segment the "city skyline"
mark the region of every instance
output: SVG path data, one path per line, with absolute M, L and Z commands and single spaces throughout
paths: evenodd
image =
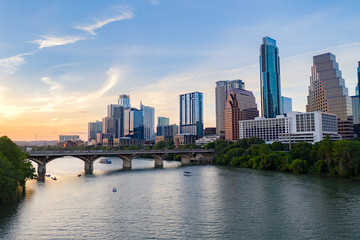
M 263 37 L 268 36 L 276 40 L 280 49 L 281 81 L 281 94 L 293 98 L 293 110 L 305 112 L 306 99 L 313 56 L 328 52 L 335 54 L 350 94 L 355 95 L 354 89 L 357 82 L 357 65 L 360 54 L 359 34 L 356 30 L 360 20 L 356 13 L 360 3 L 353 1 L 344 1 L 340 8 L 337 1 L 301 2 L 240 2 L 236 1 L 204 3 L 188 1 L 176 2 L 150 0 L 146 1 L 133 1 L 127 4 L 123 1 L 110 1 L 99 3 L 79 1 L 70 6 L 60 1 L 55 1 L 38 4 L 14 1 L 1 3 L 0 18 L 3 22 L 0 40 L 0 127 L 1 135 L 7 135 L 14 140 L 34 140 L 36 136 L 38 140 L 55 140 L 60 135 L 79 135 L 86 140 L 88 123 L 102 119 L 106 114 L 106 105 L 116 104 L 119 94 L 129 94 L 136 103 L 142 101 L 156 109 L 156 116 L 165 116 L 171 119 L 171 124 L 179 124 L 178 96 L 187 92 L 204 92 L 204 127 L 215 127 L 215 82 L 226 79 L 242 79 L 246 84 L 246 89 L 253 92 L 260 110 L 259 46 Z

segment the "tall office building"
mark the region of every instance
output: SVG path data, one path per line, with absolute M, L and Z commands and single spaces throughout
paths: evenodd
M 355 137 L 360 137 L 360 98 L 359 93 L 360 75 L 360 60 L 358 63 L 357 72 L 358 80 L 357 85 L 355 89 L 355 96 L 352 96 L 352 102 L 353 118 Z
M 102 133 L 102 123 L 101 121 L 98 121 L 94 122 L 89 122 L 88 125 L 88 141 L 95 140 L 97 139 L 97 133 Z
M 169 118 L 163 117 L 158 117 L 158 122 L 156 130 L 156 135 L 159 136 L 165 136 L 165 127 L 169 126 Z
M 123 106 L 125 108 L 131 108 L 130 100 L 130 96 L 129 95 L 121 94 L 123 95 L 119 95 L 118 104 L 119 105 Z
M 281 101 L 282 111 L 283 115 L 284 113 L 288 113 L 292 112 L 292 98 L 281 96 Z
M 105 117 L 102 119 L 103 129 L 103 134 L 108 134 L 112 136 L 111 139 L 117 138 L 116 137 L 117 133 L 119 124 L 119 119 L 117 119 L 109 117 Z
M 117 123 L 115 131 L 115 138 L 125 137 L 124 136 L 124 107 L 120 105 L 112 104 L 111 104 L 107 106 L 107 117 L 116 119 L 120 120 Z
M 263 37 L 263 43 L 260 48 L 260 82 L 261 90 L 260 88 L 261 96 L 261 113 L 263 117 L 268 118 L 273 118 L 278 115 L 282 114 L 281 109 L 281 95 L 280 72 L 280 68 L 279 51 L 276 45 L 276 41 L 269 37 Z
M 144 106 L 141 101 L 140 105 L 140 109 L 142 113 L 143 119 L 144 135 L 144 139 L 147 140 L 151 140 L 155 138 L 155 131 L 154 133 L 155 125 L 155 110 L 153 107 L 145 106 Z
M 126 108 L 124 111 L 124 133 L 125 137 L 129 137 L 133 139 L 144 139 L 144 127 L 143 116 L 142 111 L 135 108 Z
M 189 93 L 180 95 L 180 134 L 187 134 L 199 136 L 203 136 L 203 93 L 196 92 Z
M 220 136 L 220 135 L 223 136 L 225 131 L 224 125 L 224 115 L 226 104 L 228 91 L 232 88 L 241 89 L 245 89 L 245 84 L 242 80 L 238 79 L 236 80 L 229 80 L 217 81 L 216 84 L 215 92 L 216 108 L 216 134 Z
M 163 117 L 158 117 L 158 122 L 157 126 L 159 127 L 161 126 L 165 126 L 169 125 L 169 118 Z
M 354 133 L 353 126 L 351 98 L 348 95 L 348 90 L 345 86 L 345 81 L 342 77 L 342 74 L 339 68 L 334 54 L 329 53 L 318 55 L 313 57 L 313 65 L 311 69 L 312 74 L 310 78 L 309 94 L 307 98 L 306 112 L 321 111 L 336 114 L 338 123 L 338 130 L 343 139 L 353 139 Z
M 228 93 L 225 111 L 225 139 L 228 140 L 235 141 L 239 139 L 239 120 L 247 120 L 254 119 L 260 115 L 257 109 L 257 106 L 253 92 L 242 89 L 231 88 Z

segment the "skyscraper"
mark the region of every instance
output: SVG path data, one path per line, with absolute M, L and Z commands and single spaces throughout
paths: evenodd
M 193 93 L 188 93 L 180 95 L 180 134 L 189 134 L 193 135 L 202 136 L 203 134 L 203 93 L 197 92 L 191 92 Z
M 313 57 L 313 65 L 311 69 L 312 74 L 310 78 L 309 94 L 307 98 L 306 112 L 321 111 L 336 114 L 338 123 L 338 130 L 343 139 L 353 139 L 354 132 L 353 129 L 352 108 L 351 99 L 348 95 L 348 90 L 345 86 L 345 81 L 342 77 L 342 74 L 336 61 L 335 55 L 328 53 L 318 55 Z
M 352 104 L 353 116 L 354 130 L 356 137 L 360 137 L 360 98 L 359 93 L 360 75 L 360 60 L 358 63 L 357 71 L 358 81 L 355 90 L 355 96 L 352 96 Z
M 123 106 L 125 108 L 131 108 L 130 100 L 130 96 L 129 95 L 121 94 L 123 95 L 119 95 L 118 104 L 119 105 Z
M 95 122 L 89 122 L 88 125 L 88 141 L 95 140 L 96 140 L 97 134 L 98 133 L 102 133 L 102 123 L 101 121 L 97 121 Z
M 245 84 L 242 80 L 238 79 L 236 80 L 229 80 L 217 81 L 216 84 L 215 92 L 216 108 L 216 134 L 220 136 L 220 135 L 224 135 L 225 128 L 224 119 L 224 115 L 227 98 L 228 90 L 229 92 L 230 88 L 243 89 L 245 88 Z
M 107 106 L 107 117 L 111 118 L 118 119 L 118 120 L 115 131 L 115 138 L 125 137 L 124 136 L 124 107 L 120 105 L 112 104 L 111 104 Z
M 140 105 L 140 109 L 142 112 L 143 119 L 144 133 L 144 139 L 146 140 L 150 140 L 154 139 L 155 135 L 154 129 L 155 127 L 155 109 L 151 107 L 147 106 L 144 106 L 141 101 Z
M 163 117 L 158 117 L 158 125 L 157 125 L 158 127 L 165 126 L 169 125 L 169 118 Z
M 281 114 L 281 95 L 280 72 L 279 50 L 276 46 L 276 41 L 269 37 L 263 37 L 263 43 L 260 48 L 260 82 L 261 90 L 260 88 L 261 96 L 261 113 L 263 117 L 268 118 L 273 118 Z
M 124 111 L 124 133 L 125 137 L 129 137 L 135 139 L 144 139 L 144 124 L 142 111 L 135 108 L 126 108 Z
M 286 113 L 292 112 L 292 98 L 281 96 L 281 100 L 282 112 L 283 114 Z
M 254 119 L 260 115 L 257 109 L 257 106 L 253 92 L 242 89 L 231 88 L 228 93 L 225 111 L 225 139 L 228 140 L 234 141 L 239 139 L 239 120 L 247 120 Z

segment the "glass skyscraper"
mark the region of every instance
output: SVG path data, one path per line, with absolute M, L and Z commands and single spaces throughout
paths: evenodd
M 273 118 L 278 115 L 282 114 L 281 103 L 281 95 L 280 72 L 279 50 L 276 46 L 276 41 L 269 37 L 263 37 L 263 43 L 260 48 L 260 82 L 261 90 L 260 88 L 261 96 L 261 113 L 263 117 L 268 118 Z
M 309 94 L 307 99 L 306 112 L 321 111 L 336 114 L 338 123 L 338 130 L 343 139 L 354 139 L 352 104 L 351 99 L 348 95 L 348 90 L 345 85 L 345 81 L 342 77 L 342 74 L 336 61 L 336 56 L 330 53 L 327 53 L 319 55 L 313 57 L 313 65 L 311 69 L 312 74 L 310 78 Z
M 180 95 L 180 134 L 188 134 L 200 136 L 203 136 L 203 93 L 198 92 L 189 93 Z
M 155 127 L 155 109 L 151 107 L 147 106 L 144 106 L 141 101 L 140 105 L 140 109 L 142 113 L 143 118 L 144 134 L 144 139 L 146 140 L 150 140 L 154 139 L 155 135 L 154 129 Z
M 108 107 L 107 112 L 107 117 L 111 118 L 118 119 L 115 131 L 115 138 L 125 137 L 124 136 L 124 107 L 120 105 L 112 104 L 111 104 L 106 107 Z
M 88 125 L 88 139 L 89 141 L 94 140 L 96 140 L 97 136 L 98 133 L 102 133 L 102 123 L 101 121 L 98 121 L 94 122 L 89 122 Z
M 123 106 L 125 108 L 131 108 L 130 101 L 130 97 L 129 95 L 121 94 L 123 95 L 119 95 L 118 104 L 119 105 Z
M 244 89 L 245 88 L 245 84 L 242 80 L 238 79 L 236 80 L 227 80 L 217 81 L 216 84 L 215 94 L 216 106 L 216 134 L 219 136 L 223 136 L 225 132 L 225 110 L 228 92 L 229 92 L 230 88 L 240 89 Z
M 286 113 L 292 112 L 292 98 L 281 96 L 281 100 L 282 112 L 283 114 Z

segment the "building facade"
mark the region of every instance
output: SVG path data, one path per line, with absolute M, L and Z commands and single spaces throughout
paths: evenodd
M 155 130 L 154 132 L 155 126 L 155 109 L 152 107 L 146 106 L 142 104 L 142 101 L 140 104 L 140 109 L 142 113 L 143 117 L 144 136 L 144 139 L 147 140 L 154 140 L 155 138 Z
M 280 72 L 280 68 L 279 51 L 276 45 L 276 41 L 269 37 L 263 37 L 263 43 L 260 48 L 260 82 L 261 90 L 260 88 L 261 96 L 261 115 L 266 118 L 273 118 L 278 115 L 282 114 L 281 110 L 281 95 Z
M 180 95 L 180 134 L 189 134 L 199 136 L 203 136 L 203 93 L 196 92 L 189 93 Z
M 353 127 L 352 108 L 352 104 L 351 99 L 348 95 L 348 90 L 345 86 L 345 81 L 342 77 L 342 74 L 339 68 L 334 54 L 329 53 L 318 55 L 313 57 L 313 65 L 311 69 L 312 74 L 310 78 L 309 94 L 307 98 L 306 112 L 321 111 L 336 114 L 338 123 L 338 130 L 343 139 L 353 139 L 354 135 Z
M 119 105 L 124 107 L 125 108 L 131 108 L 130 100 L 130 96 L 129 95 L 121 94 L 123 95 L 119 95 L 118 104 Z
M 245 89 L 245 84 L 242 80 L 238 79 L 236 80 L 227 80 L 217 81 L 216 84 L 215 92 L 216 112 L 216 134 L 219 136 L 224 136 L 225 130 L 225 110 L 227 98 L 228 90 L 229 92 L 230 88 Z
M 144 139 L 144 133 L 143 116 L 142 111 L 135 108 L 127 108 L 125 109 L 124 110 L 124 133 L 125 137 L 129 137 L 133 139 Z
M 168 126 L 169 124 L 169 118 L 165 117 L 158 117 L 158 122 L 157 126 L 159 127 L 160 126 Z
M 105 117 L 102 119 L 103 129 L 103 134 L 108 134 L 112 135 L 112 139 L 117 138 L 118 134 L 119 119 L 110 117 Z
M 80 139 L 79 135 L 59 135 L 59 142 L 73 141 L 74 142 L 80 141 Z
M 337 120 L 336 115 L 322 112 L 308 112 L 304 113 L 296 112 L 287 113 L 287 117 L 280 115 L 275 118 L 257 118 L 254 120 L 247 120 L 239 122 L 240 139 L 254 137 L 262 138 L 265 142 L 270 143 L 277 141 L 288 144 L 294 144 L 300 142 L 305 142 L 312 143 L 318 142 L 324 139 L 326 135 L 329 135 L 332 140 L 340 140 L 341 138 L 337 130 Z
M 124 136 L 124 107 L 120 105 L 112 104 L 111 104 L 107 106 L 107 117 L 115 119 L 118 119 L 117 124 L 115 128 L 115 138 L 125 137 Z
M 282 112 L 283 114 L 292 112 L 293 111 L 292 108 L 292 98 L 281 96 L 281 100 Z
M 102 123 L 101 121 L 97 121 L 95 122 L 89 122 L 88 125 L 88 140 L 89 142 L 93 140 L 95 140 L 96 142 L 97 134 L 98 133 L 102 133 Z
M 253 92 L 242 89 L 231 88 L 228 93 L 225 111 L 225 139 L 228 140 L 235 141 L 239 139 L 239 126 L 238 121 L 243 120 L 253 119 L 259 116 L 259 113 L 257 109 L 257 106 Z

